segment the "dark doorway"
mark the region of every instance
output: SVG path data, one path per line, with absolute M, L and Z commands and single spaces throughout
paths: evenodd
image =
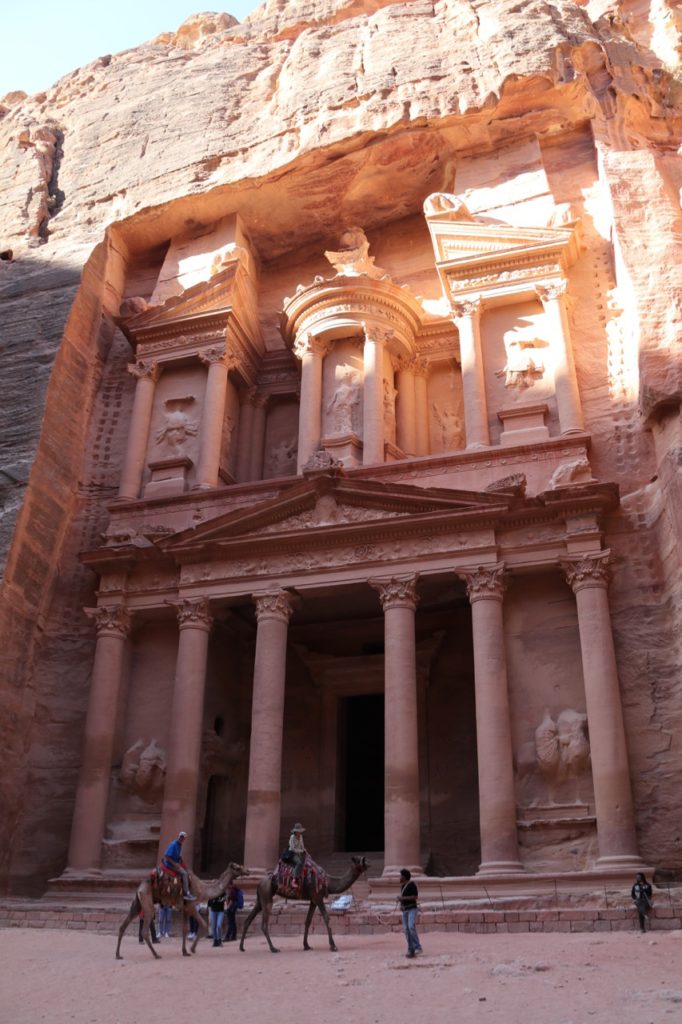
M 342 749 L 341 762 L 344 766 L 344 849 L 350 851 L 383 851 L 384 845 L 384 694 L 346 697 L 343 701 L 343 712 L 340 716 L 342 731 L 340 738 Z

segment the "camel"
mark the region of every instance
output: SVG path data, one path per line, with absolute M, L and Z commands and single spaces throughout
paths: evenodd
M 316 908 L 320 911 L 328 932 L 330 950 L 335 953 L 337 949 L 332 934 L 328 915 L 323 898 L 328 895 L 337 895 L 349 889 L 354 883 L 369 867 L 366 858 L 352 857 L 352 865 L 342 877 L 327 876 L 324 883 L 317 891 L 313 891 L 308 879 L 303 875 L 300 893 L 294 896 L 288 894 L 286 898 L 310 902 L 305 922 L 303 945 L 304 950 L 310 950 L 308 939 L 309 928 Z M 260 880 L 257 887 L 255 906 L 244 923 L 240 943 L 240 950 L 244 952 L 244 943 L 249 926 L 256 916 L 262 911 L 261 929 L 268 943 L 271 952 L 275 953 L 279 951 L 272 943 L 269 932 L 269 921 L 274 897 L 279 890 L 275 872 Z
M 192 872 L 188 871 L 191 892 L 198 897 L 196 901 L 183 900 L 182 885 L 178 884 L 161 894 L 153 871 L 141 881 L 131 904 L 129 912 L 119 928 L 116 958 L 121 959 L 120 949 L 123 936 L 130 923 L 142 912 L 144 916 L 143 937 L 156 960 L 161 958 L 152 945 L 150 939 L 150 925 L 154 915 L 154 907 L 158 902 L 182 912 L 182 956 L 190 956 L 186 947 L 186 940 L 189 920 L 194 919 L 198 924 L 198 930 L 191 947 L 191 954 L 195 953 L 200 934 L 207 931 L 207 926 L 197 911 L 197 904 L 208 900 L 226 891 L 237 877 L 247 875 L 248 871 L 242 866 L 231 862 L 221 876 L 214 880 L 202 880 Z

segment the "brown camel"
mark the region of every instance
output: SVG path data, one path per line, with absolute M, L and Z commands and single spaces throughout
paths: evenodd
M 305 922 L 303 945 L 304 950 L 309 950 L 308 935 L 311 922 L 316 908 L 318 908 L 327 928 L 330 950 L 336 952 L 337 948 L 332 935 L 328 914 L 324 902 L 324 896 L 342 893 L 351 887 L 354 883 L 369 867 L 366 858 L 352 857 L 352 865 L 342 877 L 328 876 L 322 886 L 315 891 L 304 874 L 300 893 L 294 896 L 288 895 L 286 898 L 310 902 Z M 261 927 L 271 951 L 275 953 L 279 951 L 272 943 L 269 932 L 269 921 L 274 897 L 278 891 L 278 884 L 274 873 L 266 876 L 258 883 L 255 906 L 245 921 L 240 942 L 240 950 L 244 952 L 244 943 L 249 926 L 258 913 L 262 912 L 262 920 Z
M 197 911 L 197 902 L 205 902 L 225 892 L 237 877 L 247 875 L 248 871 L 242 866 L 231 862 L 220 877 L 214 880 L 202 880 L 192 872 L 188 871 L 191 892 L 198 898 L 195 902 L 183 899 L 181 883 L 169 888 L 164 886 L 161 893 L 153 871 L 146 876 L 139 885 L 128 913 L 119 929 L 116 958 L 121 959 L 120 949 L 123 936 L 130 923 L 142 912 L 144 918 L 142 935 L 155 959 L 160 959 L 160 955 L 154 950 L 150 940 L 150 925 L 154 915 L 154 904 L 169 906 L 182 913 L 182 956 L 189 956 L 186 946 L 189 919 L 194 919 L 198 925 L 197 934 L 191 946 L 191 953 L 195 953 L 200 934 L 207 931 L 207 926 Z

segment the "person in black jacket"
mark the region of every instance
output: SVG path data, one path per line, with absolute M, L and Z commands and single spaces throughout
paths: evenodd
M 399 898 L 402 914 L 402 920 L 408 947 L 407 958 L 413 958 L 423 952 L 416 928 L 418 889 L 416 883 L 411 880 L 411 872 L 407 869 L 400 870 L 401 889 Z
M 646 918 L 649 911 L 652 907 L 652 887 L 647 881 L 644 873 L 638 873 L 634 885 L 632 886 L 631 895 L 638 911 L 640 928 L 643 933 L 646 929 Z

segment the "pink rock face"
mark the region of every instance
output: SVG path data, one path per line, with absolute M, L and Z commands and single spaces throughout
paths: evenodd
M 637 860 L 682 871 L 679 837 L 680 629 L 680 223 L 679 92 L 675 22 L 663 5 L 649 27 L 612 7 L 564 3 L 560 15 L 528 3 L 393 2 L 389 0 L 268 0 L 241 25 L 226 14 L 201 14 L 147 44 L 78 69 L 38 96 L 9 93 L 0 106 L 0 301 L 3 394 L 0 451 L 3 665 L 0 722 L 7 753 L 0 789 L 6 839 L 0 854 L 0 884 L 6 891 L 39 891 L 68 864 L 77 870 L 144 867 L 177 829 L 185 826 L 205 867 L 244 856 L 244 834 L 259 867 L 285 837 L 289 818 L 308 821 L 318 855 L 387 842 L 387 868 L 427 863 L 438 873 L 588 870 L 600 859 L 625 871 Z M 415 610 L 387 613 L 368 580 L 415 580 Z M 293 592 L 290 620 L 266 628 L 253 600 Z M 364 716 L 378 752 L 359 783 L 355 738 Z M 101 609 L 131 618 L 130 633 L 101 625 Z M 598 562 L 611 549 L 610 589 Z M 97 628 L 82 611 L 99 606 Z

